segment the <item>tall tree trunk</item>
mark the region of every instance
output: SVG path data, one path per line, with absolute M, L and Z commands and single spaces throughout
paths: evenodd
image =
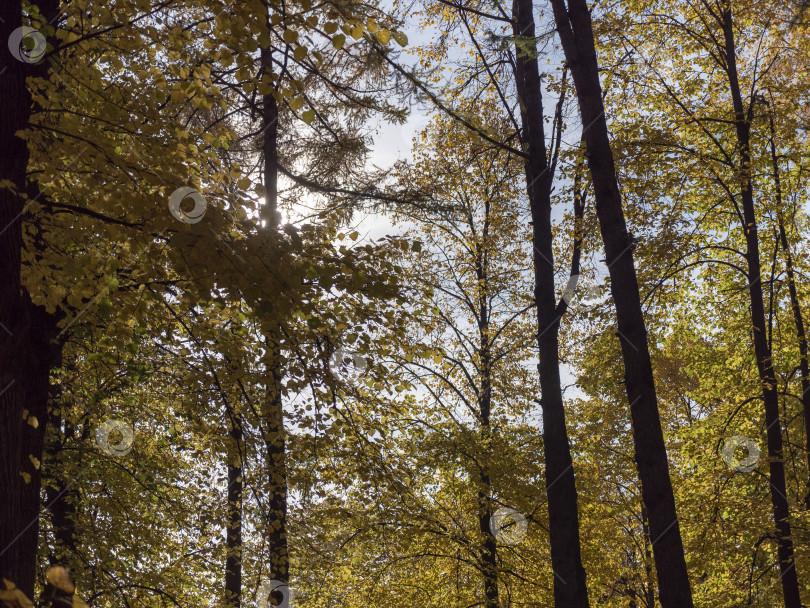
M 29 126 L 31 97 L 26 86 L 27 65 L 17 60 L 8 52 L 1 52 L 0 63 L 4 83 L 0 90 L 0 105 L 3 109 L 0 125 L 0 181 L 9 180 L 13 186 L 0 188 L 0 270 L 0 494 L 3 498 L 0 502 L 0 576 L 10 579 L 29 597 L 33 597 L 33 570 L 24 562 L 18 537 L 27 523 L 20 499 L 23 491 L 22 462 L 24 421 L 27 388 L 30 384 L 27 371 L 20 365 L 19 353 L 27 350 L 27 333 L 21 289 L 22 216 L 24 207 L 24 195 L 27 191 L 26 172 L 29 157 L 26 142 L 16 136 L 16 132 Z M 0 40 L 7 41 L 15 30 L 22 26 L 20 2 L 0 2 Z
M 242 438 L 241 421 L 234 415 L 231 421 L 231 428 L 229 434 L 229 445 L 227 461 L 228 479 L 226 526 L 226 552 L 224 585 L 225 589 L 225 605 L 229 608 L 240 608 L 242 595 L 242 562 L 243 548 L 242 535 L 243 489 Z
M 270 579 L 289 585 L 289 558 L 287 538 L 287 491 L 286 446 L 282 397 L 282 381 L 283 375 L 281 345 L 281 336 L 277 328 L 265 328 L 266 358 L 266 391 L 263 407 L 267 456 L 269 501 L 265 535 L 268 540 L 271 556 L 268 575 Z M 277 180 L 278 176 L 278 108 L 275 96 L 268 94 L 263 96 L 263 139 L 265 203 L 262 213 L 266 228 L 275 231 L 279 225 Z M 261 56 L 264 73 L 269 75 L 272 70 L 272 55 L 270 49 L 262 49 Z M 281 601 L 281 595 L 276 592 L 276 601 Z
M 766 331 L 767 327 L 761 279 L 761 267 L 751 171 L 750 117 L 746 115 L 738 77 L 732 15 L 730 4 L 725 3 L 722 10 L 722 17 L 726 66 L 734 112 L 741 181 L 740 196 L 742 202 L 748 273 L 750 308 L 755 357 L 763 393 L 769 462 L 770 491 L 778 539 L 778 553 L 780 564 L 781 581 L 786 608 L 801 608 L 801 603 L 793 547 L 783 459 L 783 445 L 776 378 Z
M 531 54 L 524 43 L 515 45 L 516 86 L 521 110 L 524 148 L 528 155 L 525 161 L 527 188 L 533 225 L 534 296 L 537 309 L 537 336 L 542 407 L 546 489 L 549 518 L 549 536 L 552 567 L 554 575 L 554 598 L 556 608 L 582 608 L 588 606 L 586 577 L 581 558 L 576 484 L 563 404 L 559 365 L 559 315 L 556 307 L 553 259 L 553 238 L 551 222 L 551 190 L 553 177 L 546 151 L 541 85 L 536 53 Z M 523 40 L 536 38 L 532 0 L 513 0 L 513 33 Z
M 51 343 L 56 334 L 56 319 L 31 302 L 21 284 L 22 226 L 26 200 L 36 189 L 27 183 L 29 154 L 26 142 L 15 135 L 29 126 L 32 110 L 32 99 L 26 85 L 27 76 L 44 76 L 47 72 L 46 64 L 34 65 L 19 60 L 9 51 L 0 55 L 0 71 L 3 81 L 0 93 L 0 181 L 8 184 L 0 189 L 0 497 L 0 576 L 12 580 L 28 597 L 33 597 L 37 548 L 41 479 L 40 466 L 48 408 L 49 373 L 60 347 Z M 0 2 L 0 39 L 7 42 L 22 24 L 22 10 L 20 1 Z M 38 3 L 44 17 L 56 16 L 58 3 L 54 0 L 43 0 Z
M 776 133 L 772 110 L 769 114 L 770 138 L 770 146 L 776 201 L 776 212 L 780 242 L 785 255 L 785 262 L 791 306 L 795 322 L 800 362 L 799 368 L 802 393 L 800 397 L 803 411 L 805 428 L 806 454 L 809 476 L 806 482 L 805 508 L 810 509 L 810 364 L 808 360 L 808 344 L 803 316 L 798 295 L 792 255 L 784 221 L 782 189 L 776 145 Z
M 50 429 L 52 429 L 48 434 L 43 462 L 44 475 L 48 477 L 50 482 L 46 485 L 45 490 L 50 513 L 50 520 L 55 542 L 49 558 L 52 566 L 60 565 L 68 567 L 74 572 L 78 566 L 75 562 L 76 548 L 76 518 L 78 494 L 71 486 L 71 479 L 66 479 L 64 473 L 68 444 L 72 440 L 74 432 L 73 425 L 58 414 L 54 415 L 52 410 Z
M 644 544 L 644 562 L 645 578 L 644 599 L 646 608 L 654 608 L 655 604 L 655 581 L 652 564 L 653 560 L 651 546 L 651 541 L 646 507 L 642 503 L 641 510 L 642 528 Z
M 481 233 L 481 240 L 476 246 L 476 273 L 480 288 L 478 300 L 478 322 L 481 384 L 478 401 L 479 410 L 480 438 L 483 448 L 481 457 L 478 493 L 478 508 L 479 528 L 483 542 L 481 557 L 485 597 L 484 608 L 499 608 L 498 568 L 497 561 L 497 543 L 490 526 L 493 509 L 491 479 L 490 474 L 491 444 L 492 368 L 492 346 L 490 330 L 488 252 L 489 216 L 490 208 L 489 201 L 485 201 L 486 209 L 484 223 Z
M 601 85 L 590 14 L 586 0 L 556 0 L 552 0 L 555 20 L 568 66 L 572 73 L 578 97 L 588 164 L 595 192 L 596 208 L 609 271 L 625 370 L 625 384 L 632 418 L 635 459 L 639 474 L 643 500 L 646 505 L 658 580 L 660 601 L 664 608 L 692 608 L 693 602 L 668 466 L 668 459 L 661 425 L 644 321 L 630 238 L 626 226 L 603 106 Z

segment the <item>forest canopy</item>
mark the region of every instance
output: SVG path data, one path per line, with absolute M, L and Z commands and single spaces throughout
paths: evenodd
M 6 0 L 0 7 L 0 211 L 0 605 L 5 607 L 164 608 L 534 608 L 801 608 L 810 603 L 810 7 L 805 0 L 408 0 Z

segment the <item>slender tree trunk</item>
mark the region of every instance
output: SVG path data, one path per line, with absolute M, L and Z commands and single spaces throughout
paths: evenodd
M 800 399 L 803 411 L 805 427 L 806 453 L 808 468 L 808 475 L 810 475 L 810 365 L 808 361 L 808 344 L 803 316 L 798 295 L 792 255 L 784 222 L 782 190 L 776 146 L 776 131 L 772 112 L 769 112 L 770 138 L 770 146 L 776 201 L 778 229 L 780 242 L 784 252 L 789 294 L 796 328 L 798 346 L 800 357 L 800 379 L 802 393 Z M 806 485 L 805 508 L 810 509 L 810 477 L 807 478 Z
M 66 448 L 74 432 L 72 425 L 58 415 L 51 415 L 50 428 L 55 430 L 48 432 L 43 463 L 44 474 L 50 481 L 45 488 L 49 508 L 51 525 L 55 541 L 55 545 L 49 557 L 52 565 L 63 565 L 76 572 L 75 556 L 77 547 L 75 530 L 78 494 L 71 486 L 71 480 L 64 477 Z
M 652 566 L 653 560 L 649 527 L 646 507 L 642 503 L 641 510 L 642 527 L 644 543 L 644 560 L 645 580 L 644 599 L 646 608 L 654 608 L 655 604 L 655 580 Z
M 242 530 L 243 497 L 242 431 L 240 426 L 241 422 L 234 416 L 231 422 L 231 429 L 229 435 L 229 445 L 227 465 L 228 473 L 227 512 L 225 578 L 224 576 L 226 608 L 240 608 L 242 595 L 242 557 L 243 553 Z
M 533 226 L 534 296 L 537 308 L 537 340 L 539 352 L 539 371 L 542 399 L 546 491 L 548 506 L 551 561 L 554 574 L 554 598 L 556 608 L 582 608 L 589 606 L 585 571 L 582 565 L 579 532 L 577 494 L 569 439 L 567 433 L 560 378 L 558 333 L 559 315 L 556 307 L 553 259 L 553 238 L 551 222 L 551 191 L 553 176 L 547 159 L 541 86 L 536 54 L 532 55 L 515 45 L 516 85 L 521 109 L 524 148 L 528 154 L 524 164 Z M 513 9 L 514 34 L 524 39 L 535 39 L 535 30 L 532 0 L 514 0 Z
M 479 528 L 483 542 L 481 557 L 485 599 L 484 608 L 499 608 L 498 568 L 497 561 L 497 542 L 491 531 L 490 523 L 493 512 L 492 490 L 490 473 L 491 451 L 491 429 L 490 424 L 492 400 L 492 348 L 490 332 L 488 253 L 489 216 L 490 210 L 489 202 L 485 201 L 486 210 L 484 224 L 481 233 L 481 240 L 476 247 L 476 273 L 480 288 L 478 300 L 478 319 L 481 384 L 478 402 L 479 410 L 480 437 L 483 447 L 480 465 L 480 473 L 478 493 L 478 508 Z
M 726 66 L 734 112 L 739 157 L 741 182 L 740 197 L 742 201 L 749 286 L 750 310 L 755 356 L 763 393 L 768 450 L 770 491 L 778 539 L 778 554 L 780 562 L 781 581 L 786 608 L 801 608 L 798 579 L 795 564 L 783 459 L 783 445 L 776 378 L 766 332 L 767 328 L 761 278 L 761 269 L 756 217 L 751 176 L 750 120 L 745 111 L 738 78 L 732 15 L 730 5 L 726 2 L 723 6 L 722 15 Z
M 286 446 L 282 397 L 282 369 L 281 336 L 277 329 L 265 328 L 266 358 L 266 392 L 263 409 L 267 455 L 269 506 L 265 532 L 271 554 L 268 577 L 285 584 L 289 584 L 289 559 L 287 537 L 287 490 Z M 277 208 L 278 150 L 278 108 L 276 100 L 271 94 L 263 95 L 263 112 L 264 134 L 263 140 L 265 200 L 262 217 L 268 230 L 276 230 L 280 221 Z M 269 49 L 263 49 L 261 55 L 264 74 L 272 72 L 272 56 Z M 277 594 L 277 602 L 282 598 Z
M 647 509 L 661 603 L 664 608 L 692 608 L 693 602 L 668 466 L 668 459 L 660 419 L 646 332 L 632 250 L 632 241 L 627 232 L 605 115 L 590 13 L 586 0 L 557 0 L 552 0 L 554 15 L 565 56 L 575 84 L 580 108 L 587 158 L 595 193 L 596 209 L 606 254 L 625 370 L 625 384 L 631 412 L 636 463 L 641 483 L 642 497 Z

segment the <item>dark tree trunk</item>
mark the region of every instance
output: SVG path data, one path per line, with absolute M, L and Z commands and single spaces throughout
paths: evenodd
M 12 581 L 29 597 L 33 597 L 37 548 L 41 479 L 40 466 L 48 409 L 49 373 L 60 348 L 51 342 L 56 335 L 56 319 L 31 303 L 21 284 L 22 228 L 26 196 L 34 196 L 36 189 L 27 183 L 29 154 L 26 142 L 14 134 L 29 127 L 32 110 L 32 100 L 26 85 L 26 77 L 46 75 L 46 64 L 34 65 L 19 60 L 7 51 L 0 53 L 0 70 L 3 82 L 0 92 L 0 181 L 8 181 L 13 186 L 0 188 L 0 497 L 0 576 Z M 22 24 L 21 2 L 7 1 L 0 4 L 0 37 L 5 43 Z M 42 15 L 55 17 L 57 6 L 55 0 L 38 2 Z
M 285 584 L 289 584 L 289 560 L 287 536 L 287 492 L 286 446 L 282 394 L 282 370 L 281 336 L 277 328 L 265 328 L 266 358 L 266 393 L 263 405 L 264 430 L 267 453 L 267 466 L 269 501 L 265 534 L 271 554 L 267 577 Z M 262 214 L 268 230 L 276 230 L 279 224 L 278 203 L 278 108 L 276 100 L 271 94 L 263 95 L 263 126 L 264 184 L 266 189 L 265 204 Z M 261 55 L 264 74 L 272 72 L 272 56 L 269 49 L 263 49 Z M 275 592 L 277 603 L 282 600 L 280 593 Z
M 225 596 L 227 608 L 240 608 L 242 595 L 242 556 L 243 552 L 242 533 L 243 494 L 242 433 L 239 422 L 234 416 L 229 437 L 229 450 L 227 466 L 228 472 L 227 513 L 225 581 Z
M 750 117 L 746 115 L 738 78 L 732 15 L 730 5 L 726 4 L 722 12 L 726 67 L 734 111 L 739 158 L 741 184 L 740 197 L 742 202 L 748 274 L 751 321 L 755 356 L 763 393 L 768 450 L 770 491 L 778 539 L 778 553 L 780 564 L 781 582 L 786 608 L 801 608 L 798 579 L 794 557 L 783 457 L 783 445 L 777 385 L 768 338 L 761 278 L 761 267 L 752 180 L 751 176 Z
M 627 231 L 605 116 L 590 14 L 585 0 L 552 0 L 554 15 L 565 56 L 575 84 L 580 108 L 587 158 L 595 193 L 597 215 L 604 244 L 618 323 L 618 330 L 625 369 L 625 384 L 631 412 L 636 463 L 641 483 L 643 501 L 646 505 L 658 580 L 660 601 L 664 608 L 692 608 L 693 602 L 668 466 L 668 459 L 659 414 L 646 333 L 632 251 L 632 242 Z
M 0 89 L 0 105 L 3 109 L 0 125 L 0 180 L 10 180 L 19 194 L 6 187 L 0 188 L 0 266 L 0 497 L 0 576 L 10 579 L 29 597 L 33 597 L 33 571 L 21 553 L 23 545 L 17 540 L 27 522 L 21 501 L 24 483 L 21 475 L 24 446 L 23 433 L 30 434 L 24 428 L 23 411 L 26 407 L 27 390 L 30 385 L 29 371 L 20 366 L 20 351 L 28 352 L 24 304 L 21 298 L 21 266 L 23 194 L 27 192 L 26 175 L 28 152 L 26 143 L 14 134 L 28 126 L 31 108 L 31 98 L 26 85 L 27 65 L 17 60 L 4 48 L 0 56 L 0 64 L 3 75 L 3 85 Z M 0 38 L 4 43 L 22 23 L 20 2 L 0 2 Z
M 537 308 L 537 336 L 542 407 L 546 489 L 548 505 L 551 561 L 554 574 L 554 597 L 556 608 L 582 608 L 588 606 L 586 576 L 581 557 L 576 486 L 562 396 L 558 354 L 559 314 L 556 307 L 553 258 L 553 238 L 551 222 L 551 190 L 553 177 L 546 151 L 541 85 L 536 54 L 528 53 L 525 44 L 515 47 L 516 85 L 521 109 L 524 148 L 528 155 L 525 161 L 527 188 L 533 225 L 534 296 Z M 513 9 L 514 34 L 524 40 L 536 37 L 531 0 L 514 0 Z
M 281 391 L 281 376 L 272 370 L 269 374 L 264 415 L 267 455 L 268 495 L 268 519 L 265 532 L 271 554 L 267 566 L 269 579 L 289 584 L 289 560 L 287 538 L 287 485 L 286 446 Z M 268 338 L 268 349 L 270 349 L 272 338 Z M 278 356 L 278 348 L 274 351 Z
M 653 559 L 652 555 L 650 534 L 646 507 L 642 504 L 641 508 L 642 528 L 644 544 L 644 562 L 645 578 L 644 599 L 646 608 L 654 608 L 655 604 L 655 579 L 653 573 L 652 563 Z
M 49 557 L 51 564 L 65 566 L 76 572 L 79 566 L 75 562 L 76 554 L 76 518 L 79 496 L 72 484 L 73 479 L 66 479 L 64 473 L 67 453 L 66 449 L 74 436 L 74 428 L 70 422 L 62 419 L 60 414 L 52 408 L 51 412 L 49 430 L 46 434 L 46 446 L 43 462 L 44 475 L 49 481 L 45 489 L 51 525 L 55 543 Z
M 780 243 L 784 252 L 789 294 L 795 323 L 800 361 L 799 371 L 802 392 L 800 398 L 803 411 L 805 427 L 806 453 L 808 472 L 810 472 L 810 365 L 808 361 L 808 344 L 803 316 L 798 295 L 792 255 L 784 221 L 782 189 L 776 145 L 776 132 L 772 112 L 769 112 L 770 138 L 770 146 L 776 201 L 776 211 Z M 810 476 L 806 482 L 805 508 L 810 509 Z
M 490 472 L 491 452 L 490 443 L 491 433 L 492 379 L 492 335 L 490 331 L 490 318 L 488 246 L 487 239 L 489 232 L 490 204 L 485 200 L 486 210 L 484 224 L 481 233 L 481 241 L 476 247 L 476 277 L 481 287 L 478 299 L 478 330 L 481 384 L 478 401 L 479 410 L 480 438 L 484 447 L 481 454 L 478 495 L 478 510 L 479 528 L 483 542 L 481 553 L 481 561 L 484 584 L 485 608 L 499 608 L 498 568 L 497 561 L 497 543 L 490 527 L 490 523 L 493 512 L 492 490 Z

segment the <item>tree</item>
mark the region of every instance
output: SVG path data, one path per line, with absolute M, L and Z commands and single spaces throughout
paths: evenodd
M 615 305 L 625 370 L 625 382 L 633 423 L 636 458 L 649 524 L 659 586 L 659 597 L 664 608 L 693 605 L 688 575 L 669 473 L 667 453 L 660 421 L 653 374 L 633 257 L 633 241 L 627 231 L 605 115 L 590 13 L 585 2 L 578 0 L 551 0 L 560 39 L 577 93 L 582 121 L 587 160 L 593 183 L 595 202 L 611 280 L 611 291 Z

